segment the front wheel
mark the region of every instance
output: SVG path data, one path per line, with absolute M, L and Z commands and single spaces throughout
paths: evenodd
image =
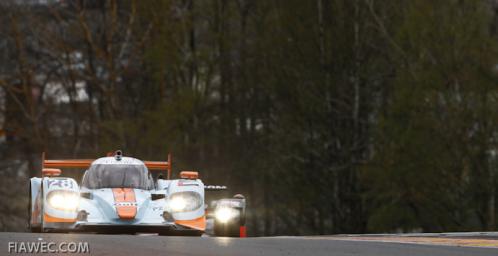
M 36 227 L 30 226 L 29 228 L 32 234 L 33 233 L 41 233 L 41 229 L 40 227 Z

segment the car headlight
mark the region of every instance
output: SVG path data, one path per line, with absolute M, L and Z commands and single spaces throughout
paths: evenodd
M 187 203 L 186 199 L 180 196 L 178 196 L 176 197 L 171 199 L 170 202 L 170 206 L 173 211 L 181 211 L 186 208 Z
M 227 207 L 223 207 L 216 209 L 215 214 L 216 219 L 222 223 L 226 223 L 239 216 L 239 210 L 233 208 Z
M 186 212 L 195 210 L 202 206 L 202 199 L 200 194 L 195 192 L 189 191 L 185 192 L 180 192 L 172 194 L 169 199 L 169 205 L 173 213 L 174 212 Z
M 47 196 L 47 201 L 49 205 L 57 209 L 67 211 L 73 211 L 77 209 L 79 205 L 79 194 L 75 192 L 71 191 L 51 191 Z

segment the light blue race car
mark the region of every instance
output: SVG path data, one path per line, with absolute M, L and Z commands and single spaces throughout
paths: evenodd
M 161 235 L 182 235 L 199 236 L 206 232 L 206 220 L 205 191 L 227 189 L 223 186 L 205 186 L 199 178 L 197 172 L 185 171 L 180 173 L 180 179 L 171 179 L 171 156 L 167 162 L 145 161 L 123 156 L 121 151 L 117 151 L 113 154 L 94 160 L 46 160 L 42 156 L 42 178 L 35 177 L 30 179 L 29 221 L 28 226 L 32 232 L 78 232 L 119 233 L 157 233 Z M 240 236 L 245 229 L 241 220 L 245 218 L 245 200 L 239 196 L 233 199 L 241 203 L 227 203 L 226 199 L 221 199 L 214 216 L 214 229 L 219 236 Z M 62 172 L 60 168 L 85 169 L 80 186 L 73 178 L 59 177 Z M 162 173 L 153 178 L 151 171 L 167 171 L 167 178 L 163 178 Z

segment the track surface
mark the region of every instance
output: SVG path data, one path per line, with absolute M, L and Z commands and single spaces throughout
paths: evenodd
M 354 255 L 377 256 L 425 256 L 429 255 L 446 256 L 473 255 L 477 256 L 498 255 L 498 248 L 484 248 L 417 244 L 381 241 L 371 241 L 357 240 L 353 237 L 336 236 L 322 237 L 279 237 L 257 238 L 225 238 L 203 237 L 163 237 L 152 235 L 143 236 L 123 235 L 70 234 L 42 234 L 20 233 L 0 233 L 0 255 L 21 255 L 16 253 L 8 254 L 8 242 L 37 242 L 41 241 L 50 242 L 89 242 L 90 255 L 211 255 L 215 256 L 228 255 L 303 255 L 311 256 L 326 255 L 350 256 Z M 68 253 L 64 255 L 77 255 Z

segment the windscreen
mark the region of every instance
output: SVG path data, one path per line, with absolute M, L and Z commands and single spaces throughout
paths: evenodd
M 93 164 L 85 174 L 82 182 L 82 186 L 90 189 L 111 188 L 127 188 L 146 189 L 150 189 L 152 183 L 147 168 L 143 165 L 133 165 L 125 164 L 119 165 L 111 164 Z

